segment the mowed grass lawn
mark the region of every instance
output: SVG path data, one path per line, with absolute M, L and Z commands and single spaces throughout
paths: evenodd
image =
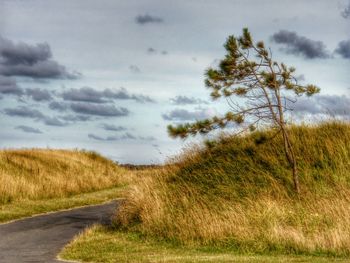
M 157 263 L 165 262 L 170 263 L 218 262 L 216 263 L 239 262 L 299 262 L 317 262 L 321 263 L 332 262 L 349 262 L 349 259 L 343 258 L 323 257 L 315 255 L 281 255 L 275 254 L 267 255 L 241 254 L 234 250 L 209 247 L 182 246 L 166 242 L 162 242 L 150 239 L 144 239 L 135 233 L 129 232 L 119 231 L 98 225 L 95 225 L 83 233 L 74 240 L 60 253 L 59 258 L 69 260 L 74 260 L 84 262 L 128 263 L 148 262 Z
M 102 203 L 121 197 L 123 190 L 130 181 L 133 173 L 94 152 L 72 150 L 74 151 L 62 150 L 40 149 L 23 149 L 21 150 L 4 150 L 0 151 L 0 223 L 33 215 L 77 207 Z

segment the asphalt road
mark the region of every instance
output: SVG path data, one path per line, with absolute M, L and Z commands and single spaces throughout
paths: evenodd
M 93 223 L 101 223 L 106 224 L 110 223 L 110 218 L 116 210 L 117 202 L 115 201 L 101 205 L 91 206 L 65 211 L 43 215 L 16 221 L 11 223 L 0 225 L 0 263 L 42 262 L 49 263 L 55 263 L 63 262 L 56 259 L 57 255 L 60 251 L 74 236 Z

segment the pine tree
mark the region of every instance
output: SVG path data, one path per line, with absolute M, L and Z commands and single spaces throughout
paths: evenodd
M 266 48 L 264 42 L 260 41 L 256 43 L 253 42 L 251 35 L 247 28 L 243 28 L 243 35 L 239 37 L 229 36 L 224 46 L 227 52 L 226 56 L 220 61 L 218 69 L 210 68 L 206 71 L 205 85 L 211 90 L 211 96 L 214 101 L 224 96 L 232 109 L 223 116 L 216 116 L 212 118 L 191 123 L 182 124 L 175 127 L 171 125 L 168 126 L 168 131 L 170 136 L 175 137 L 185 138 L 190 135 L 205 134 L 215 129 L 224 128 L 231 123 L 241 124 L 248 121 L 251 129 L 261 124 L 269 124 L 274 126 L 283 135 L 284 150 L 286 158 L 291 168 L 295 190 L 299 195 L 300 189 L 297 162 L 293 147 L 287 127 L 287 123 L 285 117 L 285 112 L 292 110 L 290 105 L 297 100 L 291 99 L 290 95 L 294 93 L 298 97 L 303 95 L 312 96 L 321 90 L 314 85 L 299 85 L 296 77 L 294 75 L 296 69 L 292 67 L 288 67 L 283 63 L 279 63 L 272 60 L 272 53 L 270 49 Z M 233 97 L 238 97 L 240 100 L 233 100 Z

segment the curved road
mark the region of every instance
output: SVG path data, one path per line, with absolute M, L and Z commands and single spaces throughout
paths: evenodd
M 57 255 L 60 251 L 74 236 L 93 223 L 99 223 L 106 224 L 110 223 L 110 218 L 116 210 L 117 204 L 117 200 L 109 203 L 100 205 L 84 207 L 71 210 L 42 215 L 20 220 L 10 223 L 0 225 L 0 262 L 3 263 L 43 262 L 48 263 L 55 263 L 63 262 L 56 259 Z

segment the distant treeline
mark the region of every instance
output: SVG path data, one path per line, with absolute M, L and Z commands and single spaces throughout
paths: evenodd
M 146 165 L 147 164 L 143 165 L 139 165 L 126 163 L 127 164 L 117 164 L 121 167 L 123 167 L 127 169 L 134 170 L 139 170 L 150 169 L 154 169 L 162 167 L 161 165 L 152 164 Z

